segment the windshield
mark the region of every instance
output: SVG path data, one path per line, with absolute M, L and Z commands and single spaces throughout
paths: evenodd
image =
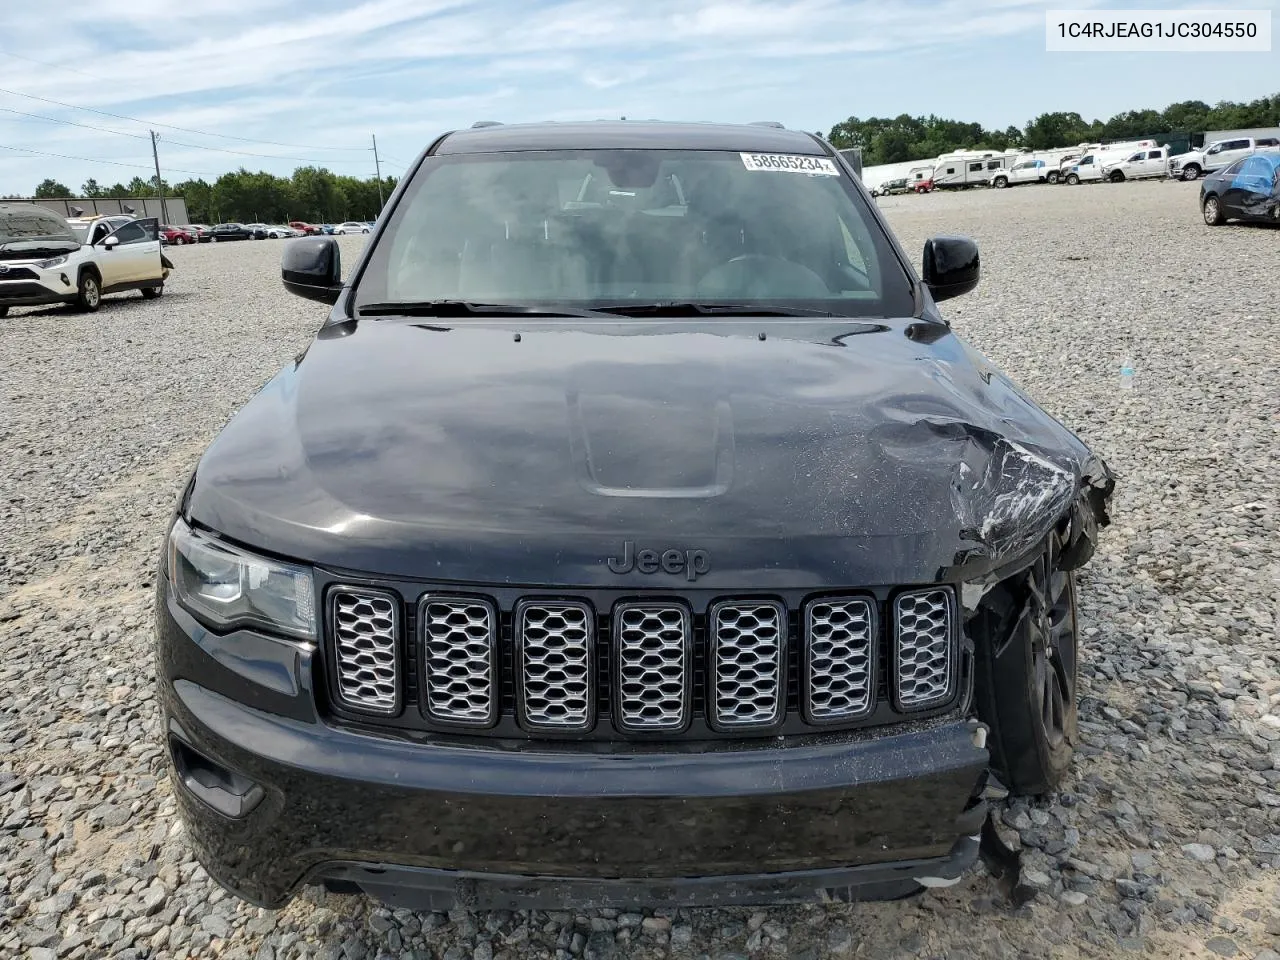
M 453 299 L 522 306 L 553 303 L 589 307 L 679 302 L 802 307 L 844 316 L 910 316 L 915 309 L 910 282 L 885 235 L 847 175 L 825 157 L 753 159 L 753 155 L 719 151 L 571 150 L 477 154 L 430 158 L 407 187 L 357 284 L 355 306 Z
M 76 238 L 66 221 L 52 212 L 41 207 L 12 205 L 0 208 L 0 244 L 6 245 L 28 242 L 52 242 L 64 245 L 75 244 Z

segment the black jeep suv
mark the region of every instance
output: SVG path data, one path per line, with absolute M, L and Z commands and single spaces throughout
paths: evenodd
M 845 160 L 821 138 L 772 126 L 601 122 L 482 126 L 441 136 L 415 160 L 345 282 L 335 238 L 299 238 L 283 252 L 282 280 L 291 291 L 333 305 L 311 344 L 236 414 L 203 455 L 179 499 L 157 580 L 157 665 L 167 747 L 181 814 L 198 857 L 217 881 L 252 903 L 279 908 L 307 883 L 412 907 L 734 903 L 897 896 L 957 880 L 974 859 L 991 789 L 1046 792 L 1064 777 L 1075 736 L 1076 570 L 1091 557 L 1115 481 L 1088 448 L 953 333 L 935 305 L 978 284 L 977 246 L 961 236 L 929 240 L 919 277 Z

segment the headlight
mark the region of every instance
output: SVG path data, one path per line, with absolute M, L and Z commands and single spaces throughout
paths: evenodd
M 316 639 L 313 578 L 309 569 L 261 557 L 231 546 L 193 530 L 179 518 L 172 529 L 169 540 L 169 575 L 181 604 L 220 626 L 253 625 L 307 639 Z
M 50 269 L 65 263 L 68 259 L 66 255 L 61 255 L 52 258 L 37 262 L 35 266 L 40 269 Z

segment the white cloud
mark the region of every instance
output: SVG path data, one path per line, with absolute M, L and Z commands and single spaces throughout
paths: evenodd
M 1053 0 L 941 0 L 889 4 L 864 0 L 363 0 L 207 0 L 186 4 L 155 0 L 106 5 L 99 0 L 62 0 L 56 42 L 51 42 L 46 9 L 7 2 L 0 44 L 0 87 L 190 129 L 310 147 L 243 143 L 160 127 L 162 160 L 173 166 L 214 172 L 243 165 L 286 173 L 298 163 L 201 150 L 184 143 L 325 162 L 334 169 L 356 171 L 368 164 L 364 148 L 372 131 L 388 154 L 408 161 L 439 132 L 483 118 L 513 120 L 616 116 L 742 120 L 771 116 L 793 125 L 824 129 L 848 114 L 934 113 L 1015 123 L 1052 105 L 1061 84 L 1038 89 L 1028 71 L 1058 69 L 1063 62 L 1043 53 L 1043 14 Z M 0 113 L 0 142 L 48 152 L 146 163 L 149 143 Z M 78 185 L 85 177 L 117 178 L 88 164 L 26 157 L 0 150 L 0 193 L 26 191 L 47 174 Z M 0 106 L 145 135 L 148 126 L 0 93 Z M 1167 69 L 1157 65 L 1138 76 L 1150 85 L 1113 109 L 1171 100 Z M 1016 37 L 1025 50 L 1018 63 L 992 62 L 985 51 Z M 968 59 L 974 70 L 966 85 L 937 76 L 939 55 L 951 70 Z M 1176 79 L 1190 88 L 1208 81 L 1189 70 Z M 1229 92 L 1191 91 L 1188 97 L 1246 96 Z M 1234 75 L 1218 70 L 1209 73 L 1223 87 Z M 1076 7 L 1100 4 L 1103 0 L 1075 0 Z M 1085 102 L 1078 110 L 1104 113 Z

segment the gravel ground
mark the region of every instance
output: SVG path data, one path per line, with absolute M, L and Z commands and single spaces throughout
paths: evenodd
M 980 868 L 958 886 L 892 904 L 634 914 L 612 912 L 416 914 L 383 910 L 360 898 L 309 896 L 274 914 L 241 905 L 218 889 L 188 856 L 162 763 L 152 686 L 150 586 L 164 522 L 194 458 L 234 410 L 307 342 L 325 308 L 287 295 L 278 282 L 278 241 L 174 249 L 177 270 L 163 299 L 112 298 L 95 317 L 51 309 L 15 311 L 0 327 L 0 957 L 445 958 L 449 960 L 584 956 L 1070 958 L 1124 955 L 1269 958 L 1280 945 L 1280 510 L 1280 368 L 1269 336 L 1280 294 L 1276 230 L 1200 223 L 1193 184 L 1154 182 L 893 197 L 880 204 L 913 256 L 930 233 L 965 232 L 981 241 L 987 274 L 978 292 L 943 306 L 959 330 L 1106 457 L 1121 477 L 1110 528 L 1081 585 L 1084 634 L 1080 750 L 1070 783 L 1052 802 L 1001 807 L 1002 833 L 1024 849 L 1027 880 L 1042 890 L 1030 904 L 1013 910 Z M 1117 370 L 1126 355 L 1136 359 L 1136 390 L 1120 390 Z M 364 238 L 341 241 L 352 257 Z

